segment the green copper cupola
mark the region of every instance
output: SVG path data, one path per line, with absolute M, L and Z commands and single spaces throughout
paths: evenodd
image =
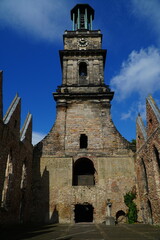
M 73 31 L 78 30 L 92 30 L 92 22 L 94 19 L 94 9 L 87 4 L 77 4 L 71 11 L 71 19 L 73 22 Z

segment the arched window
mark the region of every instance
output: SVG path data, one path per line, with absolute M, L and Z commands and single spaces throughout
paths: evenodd
M 154 145 L 154 152 L 156 159 L 157 162 L 158 164 L 160 170 L 160 156 L 158 151 L 156 147 Z
M 82 77 L 86 77 L 87 75 L 87 64 L 85 62 L 81 62 L 79 65 L 79 76 Z
M 94 175 L 95 173 L 95 169 L 92 161 L 87 158 L 80 158 L 74 163 L 73 172 L 73 185 L 76 186 L 86 186 L 95 185 Z
M 88 146 L 88 138 L 85 134 L 81 134 L 80 137 L 80 147 L 81 149 L 89 147 Z
M 21 179 L 21 183 L 20 187 L 21 189 L 26 188 L 27 182 L 27 174 L 26 163 L 26 159 L 25 159 L 22 166 L 22 172 Z
M 141 159 L 142 171 L 142 178 L 143 186 L 146 191 L 147 193 L 148 191 L 148 178 L 145 164 L 143 159 Z
M 7 207 L 9 200 L 9 192 L 11 187 L 13 174 L 13 162 L 12 149 L 10 149 L 10 153 L 8 154 L 6 166 L 5 175 L 4 183 L 3 188 L 2 195 L 1 206 L 3 207 Z
M 20 185 L 21 193 L 21 197 L 20 208 L 20 212 L 19 214 L 20 218 L 20 222 L 22 223 L 24 219 L 24 215 L 25 203 L 26 187 L 27 187 L 27 173 L 26 158 L 23 162 L 22 168 L 21 181 Z

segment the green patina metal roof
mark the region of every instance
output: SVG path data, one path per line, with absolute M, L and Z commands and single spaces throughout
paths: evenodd
M 78 9 L 85 10 L 87 8 L 89 16 L 90 15 L 92 15 L 92 20 L 94 20 L 94 9 L 88 4 L 77 4 L 71 11 L 71 20 L 73 20 L 73 13 L 77 13 Z

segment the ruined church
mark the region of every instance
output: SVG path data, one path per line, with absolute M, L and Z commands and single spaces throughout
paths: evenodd
M 31 117 L 29 113 L 24 126 L 20 131 L 20 98 L 16 96 L 4 118 L 2 118 L 2 103 L 0 106 L 1 110 L 0 121 L 0 158 L 1 169 L 0 176 L 0 195 L 1 199 L 0 220 L 7 222 L 66 223 L 89 222 L 104 223 L 107 216 L 113 217 L 117 222 L 120 218 L 126 221 L 127 207 L 124 202 L 124 195 L 129 192 L 135 191 L 138 211 L 138 222 L 160 224 L 160 111 L 150 95 L 147 99 L 147 128 L 143 123 L 141 116 L 137 117 L 137 151 L 135 152 L 130 143 L 118 132 L 111 118 L 111 104 L 114 94 L 104 80 L 104 70 L 107 50 L 102 49 L 102 34 L 100 30 L 94 30 L 92 24 L 94 17 L 94 9 L 87 4 L 77 4 L 71 11 L 71 19 L 73 23 L 72 31 L 65 31 L 63 36 L 64 44 L 64 49 L 60 51 L 60 59 L 63 76 L 61 84 L 53 94 L 56 105 L 57 113 L 56 120 L 51 130 L 43 140 L 33 147 L 31 143 Z M 1 90 L 1 103 L 2 101 L 2 88 Z

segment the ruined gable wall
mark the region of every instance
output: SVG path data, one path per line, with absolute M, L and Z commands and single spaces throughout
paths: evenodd
M 16 97 L 17 103 L 13 108 L 13 101 L 7 113 L 8 115 L 4 118 L 4 122 L 0 121 L 0 170 L 0 198 L 1 202 L 0 215 L 0 219 L 1 223 L 8 223 L 10 224 L 29 221 L 29 211 L 31 199 L 31 187 L 32 165 L 32 146 L 31 142 L 25 139 L 22 142 L 20 139 L 20 113 L 21 109 L 20 102 Z M 27 183 L 25 191 L 21 189 L 22 179 L 22 170 L 24 161 L 26 161 L 26 179 Z M 11 169 L 9 175 L 7 175 L 7 168 L 9 162 Z M 22 200 L 23 202 L 23 210 L 22 207 Z
M 122 210 L 126 212 L 126 207 L 124 203 L 124 194 L 136 187 L 133 152 L 128 149 L 128 143 L 118 132 L 113 124 L 110 115 L 109 105 L 104 104 L 98 100 L 94 101 L 84 101 L 72 100 L 66 107 L 62 106 L 58 106 L 58 110 L 56 122 L 51 131 L 34 149 L 34 170 L 33 179 L 34 197 L 33 217 L 34 221 L 52 221 L 55 209 L 59 215 L 59 220 L 61 223 L 70 222 L 74 222 L 74 210 L 75 204 L 86 202 L 91 202 L 95 209 L 94 218 L 95 222 L 103 222 L 106 216 L 106 198 L 111 199 L 113 203 L 112 215 L 115 216 L 118 210 Z M 95 176 L 96 185 L 92 187 L 78 186 L 73 186 L 73 168 L 74 164 L 78 159 L 84 157 L 90 159 L 93 163 L 96 171 Z M 79 139 L 81 134 L 85 133 L 88 137 L 88 145 L 87 149 L 80 149 Z
M 141 203 L 142 215 L 143 221 L 147 223 L 152 223 L 159 224 L 160 222 L 160 193 L 160 133 L 159 122 L 153 110 L 155 106 L 151 106 L 152 103 L 155 104 L 153 98 L 149 97 L 152 102 L 146 101 L 147 119 L 147 138 L 139 148 L 137 149 L 136 164 L 137 180 L 140 198 Z M 139 130 L 137 127 L 137 132 L 139 135 Z M 157 108 L 156 106 L 156 110 L 159 111 Z

